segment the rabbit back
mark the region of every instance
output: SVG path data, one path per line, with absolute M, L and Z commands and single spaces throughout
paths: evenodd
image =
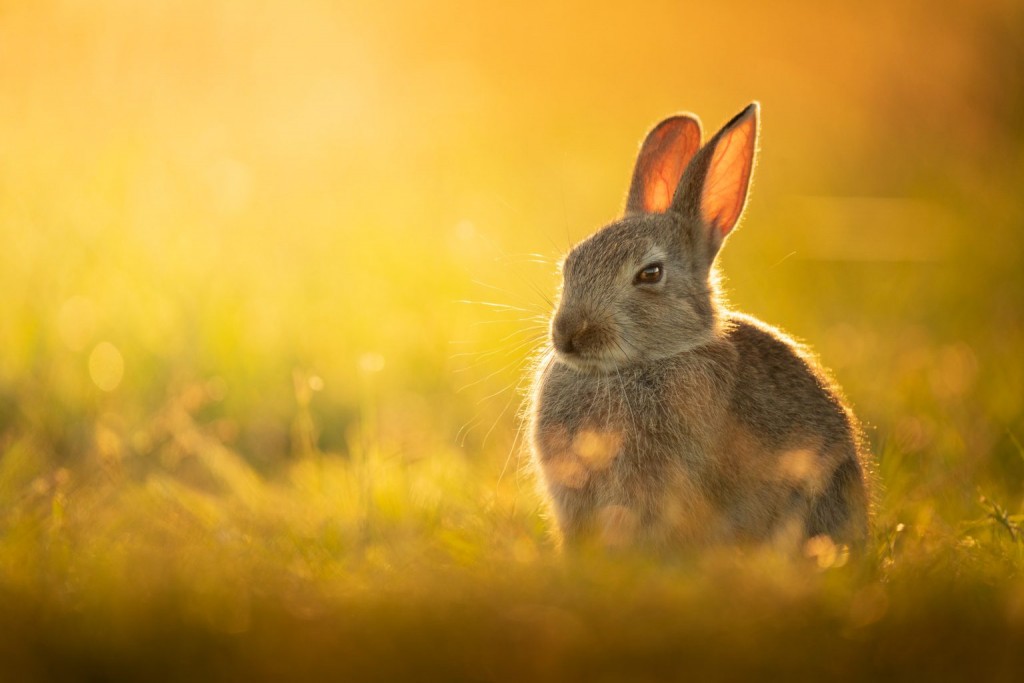
M 719 433 L 712 465 L 716 489 L 740 511 L 733 516 L 741 528 L 755 537 L 783 533 L 808 538 L 824 534 L 837 541 L 859 545 L 867 535 L 870 466 L 859 425 L 834 382 L 806 349 L 775 329 L 751 317 L 730 312 L 724 322 L 724 335 L 736 352 L 739 362 L 730 394 L 727 419 Z

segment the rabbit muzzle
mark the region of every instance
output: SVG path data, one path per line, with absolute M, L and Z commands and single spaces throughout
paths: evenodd
M 575 367 L 591 370 L 610 369 L 623 360 L 612 352 L 619 347 L 615 344 L 615 329 L 606 321 L 597 321 L 594 317 L 574 309 L 563 309 L 557 313 L 552 323 L 551 333 L 553 345 L 558 356 L 562 360 Z

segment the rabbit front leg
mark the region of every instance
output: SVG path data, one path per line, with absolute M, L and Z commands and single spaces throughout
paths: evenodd
M 626 497 L 622 486 L 612 472 L 612 462 L 621 457 L 623 440 L 613 431 L 579 430 L 571 433 L 561 425 L 536 432 L 538 463 L 560 536 L 561 545 L 570 548 L 597 546 L 608 548 L 627 546 L 638 530 L 640 517 Z
M 579 550 L 588 548 L 607 550 L 627 549 L 641 544 L 643 539 L 641 513 L 627 501 L 607 502 L 596 502 L 591 492 L 573 492 L 568 495 L 552 495 L 558 521 L 562 547 Z

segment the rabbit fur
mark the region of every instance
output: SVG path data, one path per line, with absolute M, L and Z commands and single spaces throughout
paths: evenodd
M 776 329 L 749 316 L 727 310 L 719 300 L 714 258 L 743 211 L 757 147 L 760 105 L 753 102 L 702 146 L 699 121 L 692 115 L 675 115 L 651 130 L 640 150 L 624 216 L 576 245 L 563 261 L 560 297 L 551 322 L 552 343 L 538 365 L 529 404 L 530 440 L 541 487 L 563 544 L 682 549 L 724 544 L 765 543 L 796 545 L 823 534 L 836 543 L 860 546 L 868 535 L 870 460 L 856 419 L 837 388 L 807 350 Z

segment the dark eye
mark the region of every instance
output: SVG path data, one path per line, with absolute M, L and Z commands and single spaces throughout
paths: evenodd
M 634 284 L 651 284 L 659 282 L 663 276 L 663 266 L 659 263 L 653 263 L 647 265 L 637 273 L 634 280 Z

